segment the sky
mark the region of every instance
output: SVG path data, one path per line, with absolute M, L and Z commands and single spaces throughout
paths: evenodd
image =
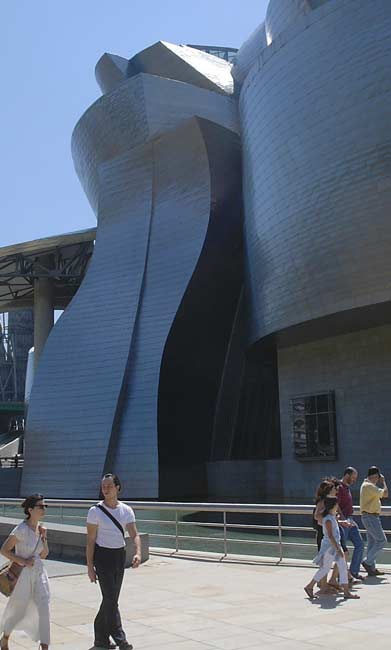
M 129 58 L 137 52 L 159 40 L 181 43 L 209 44 L 239 47 L 264 18 L 268 0 L 85 0 L 0 0 L 0 67 L 1 89 L 0 114 L 0 194 L 0 246 L 94 226 L 97 222 L 74 172 L 70 149 L 71 132 L 82 113 L 101 95 L 94 74 L 95 64 L 105 51 Z

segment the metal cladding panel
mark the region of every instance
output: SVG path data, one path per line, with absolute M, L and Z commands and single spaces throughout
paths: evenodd
M 125 81 L 110 93 L 99 98 L 84 114 L 75 127 L 72 139 L 72 152 L 76 171 L 93 209 L 97 213 L 99 192 L 99 164 L 115 158 L 166 130 L 174 128 L 182 121 L 196 115 L 208 119 L 217 121 L 228 128 L 238 131 L 239 127 L 236 102 L 231 98 L 181 82 L 145 74 L 140 74 Z
M 236 133 L 240 132 L 237 101 L 232 97 L 223 96 L 213 92 L 178 81 L 156 77 L 151 75 L 142 75 L 144 87 L 144 93 L 150 136 L 154 137 L 177 126 L 183 121 L 195 116 L 213 121 Z
M 173 79 L 218 93 L 233 94 L 233 80 L 231 74 L 231 65 L 224 60 L 197 49 L 182 45 L 178 46 L 164 41 L 159 41 L 136 55 L 129 61 L 128 76 L 132 76 L 141 72 L 147 73 L 164 78 Z
M 114 89 L 127 78 L 128 60 L 119 56 L 105 53 L 98 62 L 95 69 L 95 74 L 97 82 L 104 94 L 110 92 Z
M 304 16 L 313 10 L 316 9 L 331 0 L 270 0 L 266 14 L 265 25 L 267 38 L 267 42 L 270 43 L 275 40 L 278 35 L 285 31 L 298 18 Z
M 236 54 L 232 70 L 232 75 L 236 82 L 240 84 L 243 83 L 252 66 L 256 61 L 262 51 L 267 46 L 265 26 L 262 22 L 245 42 Z
M 35 376 L 28 414 L 24 471 L 21 490 L 25 494 L 40 491 L 54 497 L 95 497 L 103 470 L 122 387 L 137 311 L 147 252 L 151 212 L 152 182 L 152 158 L 148 146 L 135 150 L 124 160 L 118 160 L 102 179 L 102 196 L 95 250 L 84 281 L 69 307 L 63 314 L 49 336 Z
M 130 353 L 124 409 L 118 436 L 113 438 L 113 460 L 111 465 L 121 478 L 123 494 L 130 498 L 159 497 L 157 407 L 160 370 L 165 343 L 174 318 L 196 265 L 203 246 L 209 219 L 211 195 L 208 161 L 203 138 L 197 120 L 193 119 L 169 134 L 163 136 L 154 142 L 153 150 L 154 164 L 154 190 L 153 211 L 148 258 L 136 329 Z
M 359 3 L 340 0 L 331 1 L 308 17 L 307 28 L 297 32 L 289 30 L 289 38 L 279 46 L 275 43 L 264 51 L 258 66 L 254 66 L 242 89 L 240 104 L 244 157 L 245 232 L 248 286 L 252 317 L 252 341 L 292 325 L 337 312 L 389 300 L 391 229 L 390 225 L 391 203 L 391 138 L 389 126 L 391 122 L 391 3 L 380 0 L 364 0 Z
M 93 210 L 97 214 L 98 210 L 99 188 L 99 165 L 103 162 L 122 155 L 126 151 L 139 145 L 146 141 L 149 133 L 145 109 L 142 78 L 138 76 L 122 84 L 111 93 L 101 97 L 87 110 L 77 123 L 72 136 L 72 154 L 76 171 Z

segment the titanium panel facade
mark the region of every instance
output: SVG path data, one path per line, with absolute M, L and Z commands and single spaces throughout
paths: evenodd
M 167 390 L 177 381 L 169 361 L 163 382 L 160 374 L 167 340 L 175 356 L 176 338 L 171 329 L 184 301 L 192 308 L 193 320 L 204 320 L 203 302 L 209 291 L 194 290 L 194 279 L 204 259 L 217 255 L 209 265 L 211 274 L 206 281 L 214 288 L 213 303 L 226 320 L 225 330 L 203 331 L 204 339 L 195 362 L 201 368 L 216 359 L 207 398 L 215 400 L 241 283 L 241 265 L 233 262 L 232 251 L 240 261 L 241 221 L 240 154 L 236 102 L 229 96 L 180 82 L 140 73 L 121 83 L 87 110 L 75 128 L 72 145 L 75 167 L 98 220 L 95 250 L 83 284 L 71 304 L 51 332 L 37 370 L 29 405 L 22 493 L 33 492 L 38 481 L 43 492 L 58 497 L 96 496 L 102 472 L 110 470 L 121 474 L 124 497 L 159 497 L 159 390 Z M 239 279 L 227 295 L 226 279 L 219 269 L 228 258 Z M 211 436 L 213 414 L 198 397 L 197 409 L 204 412 L 203 434 Z M 218 218 L 223 244 L 208 250 L 208 234 Z M 211 77 L 218 69 L 231 70 L 228 62 L 211 65 Z M 224 211 L 226 200 L 235 208 L 235 215 Z M 190 322 L 184 334 L 190 339 L 194 325 Z M 197 50 L 195 58 L 207 56 Z M 223 184 L 228 177 L 232 179 L 228 187 Z M 170 439 L 172 428 L 164 434 Z M 181 435 L 188 435 L 184 426 Z
M 251 342 L 293 325 L 345 310 L 386 301 L 389 294 L 391 231 L 389 225 L 391 206 L 390 160 L 391 41 L 391 4 L 377 0 L 355 3 L 348 0 L 336 2 L 330 1 L 307 17 L 307 28 L 301 31 L 302 23 L 298 22 L 298 32 L 289 31 L 289 39 L 282 46 L 275 42 L 246 78 L 240 97 L 240 108 L 243 144 L 246 252 L 251 315 Z
M 117 471 L 123 480 L 125 497 L 150 498 L 207 494 L 223 497 L 308 499 L 319 477 L 351 463 L 364 471 L 369 448 L 388 450 L 391 380 L 390 349 L 391 207 L 391 3 L 379 0 L 270 0 L 266 18 L 239 50 L 233 65 L 197 50 L 160 41 L 129 60 L 105 53 L 95 71 L 104 95 L 88 109 L 75 128 L 72 145 L 76 170 L 98 220 L 96 247 L 85 281 L 49 337 L 35 380 L 30 407 L 22 492 L 34 492 L 38 486 L 53 497 L 95 497 L 102 471 Z M 292 397 L 335 391 L 339 458 L 326 465 L 318 460 L 302 463 L 294 457 L 290 405 Z M 242 254 L 240 133 L 242 139 L 244 214 Z M 370 462 L 384 463 L 375 450 Z

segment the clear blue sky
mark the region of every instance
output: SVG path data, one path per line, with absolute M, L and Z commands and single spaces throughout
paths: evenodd
M 180 43 L 216 44 L 238 47 L 264 18 L 267 0 L 82 0 L 0 0 L 0 72 L 2 95 L 0 106 L 0 167 L 1 215 L 0 246 L 63 232 L 81 229 L 95 225 L 95 218 L 74 172 L 70 151 L 70 139 L 74 125 L 84 111 L 101 94 L 93 76 L 95 64 L 104 51 L 128 57 L 160 39 Z

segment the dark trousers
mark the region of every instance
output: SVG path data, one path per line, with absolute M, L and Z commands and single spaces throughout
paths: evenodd
M 123 580 L 125 561 L 125 548 L 113 549 L 100 547 L 96 544 L 94 555 L 94 565 L 102 595 L 102 602 L 99 610 L 94 622 L 95 646 L 108 647 L 110 635 L 114 640 L 117 645 L 119 645 L 126 641 L 126 636 L 122 626 L 120 614 L 118 607 L 118 601 Z

